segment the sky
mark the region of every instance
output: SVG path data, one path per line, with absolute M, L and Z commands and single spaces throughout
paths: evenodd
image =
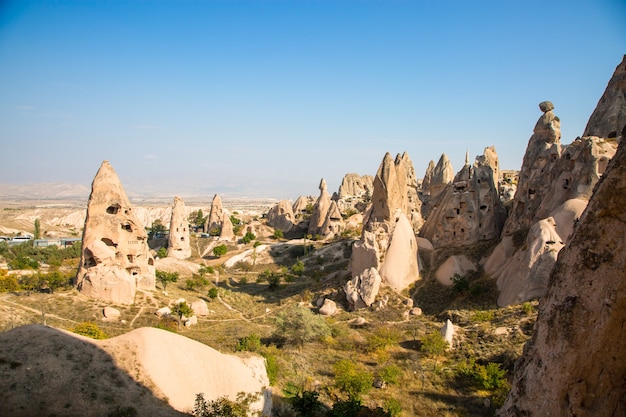
M 335 0 L 123 1 L 0 1 L 0 184 L 65 183 L 89 186 L 103 159 L 111 162 L 127 191 L 137 194 L 250 196 L 294 199 L 301 195 L 317 195 L 321 177 L 326 180 L 330 193 L 337 190 L 345 173 L 375 174 L 385 153 L 409 153 L 418 177 L 445 152 L 459 171 L 468 151 L 472 160 L 488 146 L 496 146 L 502 169 L 519 169 L 532 130 L 540 114 L 538 103 L 551 100 L 562 125 L 562 143 L 569 143 L 580 135 L 614 71 L 626 52 L 626 4 L 623 0 L 555 1 L 516 0 L 482 1 Z

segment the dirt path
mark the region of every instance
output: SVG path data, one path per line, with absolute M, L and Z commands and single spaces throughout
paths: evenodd
M 8 300 L 7 295 L 3 295 L 5 296 L 0 297 L 0 301 L 22 309 L 28 311 L 35 313 L 40 316 L 43 316 L 45 322 L 45 318 L 52 318 L 76 324 L 79 324 L 79 322 L 53 314 L 17 303 Z

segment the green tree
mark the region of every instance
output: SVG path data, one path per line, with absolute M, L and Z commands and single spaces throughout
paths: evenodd
M 198 211 L 193 211 L 189 214 L 188 218 L 188 222 L 193 225 L 197 228 L 203 227 L 206 220 L 206 216 L 203 215 L 203 211 L 200 209 L 196 210 Z
M 371 389 L 374 379 L 372 374 L 365 369 L 362 365 L 358 365 L 351 361 L 346 359 L 337 362 L 332 366 L 335 374 L 335 386 L 341 391 L 347 395 L 350 400 L 359 400 Z
M 34 222 L 34 239 L 40 239 L 41 237 L 41 229 L 40 220 L 38 217 Z
M 261 347 L 261 340 L 259 335 L 253 333 L 249 335 L 239 339 L 237 345 L 235 349 L 237 351 L 244 351 L 257 352 Z
M 221 256 L 226 254 L 228 250 L 226 245 L 224 244 L 220 244 L 222 245 L 215 246 L 213 249 L 213 254 L 218 258 L 222 257 Z
M 210 288 L 207 294 L 207 295 L 210 299 L 214 299 L 217 298 L 218 294 L 218 289 L 215 287 L 211 287 L 213 288 Z
M 420 349 L 428 356 L 435 356 L 444 354 L 449 347 L 448 343 L 441 334 L 439 330 L 436 330 L 424 336 L 421 341 L 421 345 Z
M 172 315 L 177 316 L 179 327 L 183 317 L 191 317 L 193 314 L 193 310 L 189 304 L 185 301 L 181 301 L 181 302 L 173 306 L 171 310 Z
M 163 291 L 166 291 L 166 288 L 169 282 L 177 282 L 179 277 L 179 276 L 178 272 L 168 272 L 157 270 L 156 271 L 156 278 L 157 282 L 159 282 L 163 288 Z
M 253 233 L 249 231 L 242 237 L 241 241 L 242 243 L 247 244 L 256 239 L 256 235 Z
M 275 229 L 272 238 L 275 239 L 282 239 L 284 238 L 284 234 L 282 230 L 278 229 Z
M 314 313 L 308 308 L 301 306 L 294 306 L 278 315 L 276 322 L 276 328 L 275 337 L 283 340 L 285 344 L 297 346 L 301 346 L 306 343 L 331 335 L 331 329 L 322 316 Z
M 160 219 L 155 219 L 157 220 L 154 220 L 150 228 L 150 230 L 148 234 L 148 238 L 151 239 L 162 237 L 167 229 Z
M 167 248 L 165 247 L 161 247 L 157 252 L 157 258 L 158 256 L 161 260 L 162 259 L 167 257 Z

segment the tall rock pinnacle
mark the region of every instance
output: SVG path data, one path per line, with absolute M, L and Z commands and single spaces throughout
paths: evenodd
M 188 220 L 184 202 L 181 198 L 175 196 L 172 210 L 167 255 L 179 259 L 186 259 L 191 256 L 190 237 L 189 233 Z
M 76 288 L 83 294 L 109 302 L 125 304 L 133 303 L 136 290 L 155 290 L 154 260 L 150 254 L 145 230 L 134 214 L 126 194 L 116 173 L 108 161 L 104 160 L 92 183 L 92 190 L 89 199 L 82 241 L 80 266 L 75 281 Z

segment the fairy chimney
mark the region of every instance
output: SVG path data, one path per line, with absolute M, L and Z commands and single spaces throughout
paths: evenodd
M 180 198 L 176 196 L 173 204 L 170 223 L 170 229 L 168 243 L 167 256 L 179 259 L 188 259 L 191 255 L 190 238 L 188 220 L 184 201 Z
M 136 290 L 155 290 L 155 275 L 154 262 L 147 244 L 146 232 L 134 214 L 131 205 L 116 173 L 108 161 L 104 160 L 92 183 L 92 190 L 89 198 L 83 235 L 79 268 L 74 284 L 82 294 L 108 302 L 131 305 L 134 301 Z

